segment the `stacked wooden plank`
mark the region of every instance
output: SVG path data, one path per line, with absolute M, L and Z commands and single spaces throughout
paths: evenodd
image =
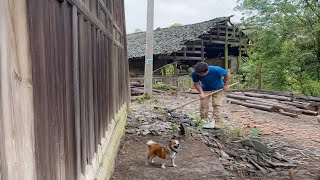
M 231 103 L 267 111 L 272 112 L 276 112 L 288 116 L 293 117 L 297 117 L 302 114 L 315 116 L 318 115 L 320 104 L 320 97 L 309 97 L 301 95 L 295 95 L 291 93 L 282 92 L 264 91 L 235 91 L 227 94 L 227 101 Z
M 131 97 L 132 96 L 139 96 L 144 94 L 144 84 L 143 84 L 140 82 L 130 82 Z M 154 89 L 152 91 L 155 93 L 165 93 L 166 91 Z

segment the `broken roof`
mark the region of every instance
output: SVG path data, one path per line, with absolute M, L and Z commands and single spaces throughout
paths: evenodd
M 181 50 L 185 45 L 184 45 L 187 41 L 191 41 L 200 40 L 199 36 L 207 33 L 219 23 L 230 19 L 230 17 L 220 17 L 211 20 L 199 23 L 186 25 L 178 27 L 173 27 L 165 28 L 157 30 L 154 30 L 154 44 L 153 53 L 154 55 L 165 54 L 170 54 L 173 52 Z M 145 56 L 146 36 L 146 32 L 140 32 L 136 33 L 128 34 L 127 37 L 128 58 L 137 58 Z

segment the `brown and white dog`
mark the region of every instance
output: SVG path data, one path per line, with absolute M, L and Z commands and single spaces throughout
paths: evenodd
M 165 168 L 165 160 L 171 160 L 173 168 L 174 167 L 176 167 L 175 161 L 176 155 L 178 151 L 179 147 L 179 141 L 173 138 L 172 138 L 167 145 L 168 146 L 164 146 L 158 143 L 151 140 L 147 142 L 148 147 L 149 145 L 149 150 L 148 152 L 146 165 L 150 164 L 149 163 L 150 160 L 152 164 L 154 162 L 153 158 L 157 156 L 158 157 L 164 160 L 161 166 L 163 168 Z

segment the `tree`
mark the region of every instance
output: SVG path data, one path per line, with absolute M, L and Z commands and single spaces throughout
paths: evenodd
M 142 30 L 138 28 L 137 27 L 134 31 L 134 33 L 141 32 L 142 32 Z
M 247 87 L 253 87 L 257 80 L 258 65 L 262 63 L 264 68 L 263 70 L 264 84 L 265 88 L 273 90 L 288 90 L 309 95 L 320 96 L 320 10 L 318 0 L 296 0 L 292 1 L 284 0 L 260 0 L 256 1 L 250 0 L 238 0 L 239 4 L 236 9 L 241 11 L 248 17 L 242 20 L 242 26 L 246 29 L 245 33 L 249 36 L 251 42 L 248 51 L 249 57 L 245 63 L 243 68 L 250 72 Z
M 169 26 L 170 27 L 181 27 L 183 25 L 179 23 L 175 23 Z

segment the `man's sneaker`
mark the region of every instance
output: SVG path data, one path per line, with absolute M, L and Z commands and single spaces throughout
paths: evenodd
M 203 128 L 206 129 L 214 129 L 215 127 L 215 122 L 213 121 L 211 121 L 203 125 Z

